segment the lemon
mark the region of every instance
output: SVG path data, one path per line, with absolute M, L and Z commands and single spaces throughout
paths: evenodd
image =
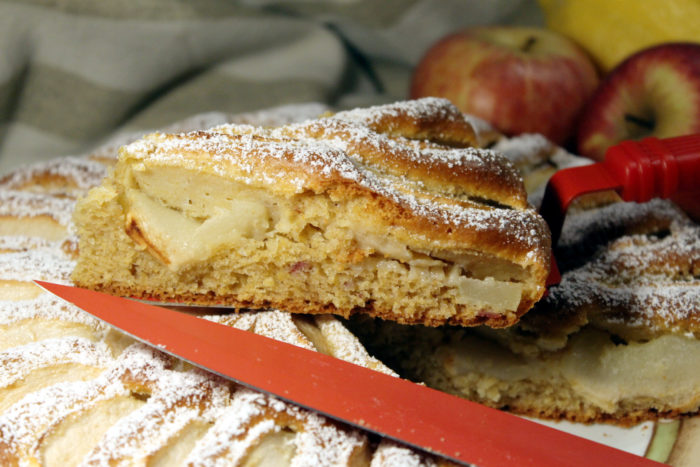
M 602 70 L 606 72 L 632 54 L 640 50 L 659 43 L 682 41 L 700 42 L 700 1 L 696 0 L 538 0 L 546 19 L 547 27 L 570 38 L 586 49 Z

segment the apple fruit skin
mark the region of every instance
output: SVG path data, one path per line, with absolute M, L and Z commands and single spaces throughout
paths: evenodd
M 599 82 L 598 73 L 590 58 L 574 43 L 558 34 L 541 28 L 509 26 L 481 26 L 457 32 L 441 39 L 429 49 L 414 69 L 410 92 L 412 98 L 431 96 L 448 98 L 463 112 L 485 119 L 505 134 L 539 133 L 558 144 L 564 144 L 573 134 L 579 113 Z
M 632 55 L 612 70 L 601 83 L 582 113 L 577 134 L 577 148 L 579 154 L 597 160 L 603 160 L 607 148 L 625 140 L 636 140 L 649 136 L 663 138 L 700 133 L 700 43 L 666 43 L 645 49 Z

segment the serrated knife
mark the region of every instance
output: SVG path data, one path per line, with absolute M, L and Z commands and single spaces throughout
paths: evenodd
M 484 466 L 576 466 L 607 465 L 624 466 L 659 465 L 652 461 L 435 390 L 315 352 L 252 333 L 209 321 L 192 315 L 98 292 L 36 280 L 39 286 L 139 340 L 177 357 L 250 388 L 261 391 L 334 419 L 462 464 Z

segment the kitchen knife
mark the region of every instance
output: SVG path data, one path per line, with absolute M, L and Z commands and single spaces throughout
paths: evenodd
M 331 418 L 449 459 L 457 463 L 484 466 L 523 465 L 542 466 L 637 465 L 659 465 L 652 461 L 420 385 L 365 368 L 319 353 L 176 311 L 81 288 L 36 281 L 43 288 L 143 342 L 245 386 L 268 393 Z

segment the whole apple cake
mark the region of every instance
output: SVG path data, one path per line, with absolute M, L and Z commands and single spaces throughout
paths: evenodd
M 544 293 L 550 254 L 549 231 L 544 221 L 529 204 L 520 175 L 506 158 L 492 151 L 474 148 L 476 135 L 465 116 L 446 100 L 430 98 L 338 113 L 324 118 L 272 128 L 228 124 L 204 131 L 176 134 L 153 134 L 123 147 L 113 173 L 76 206 L 75 217 L 81 252 L 72 278 L 78 285 L 107 292 L 154 300 L 255 308 L 273 307 L 299 313 L 334 313 L 346 316 L 359 312 L 403 323 L 506 326 L 515 323 Z

